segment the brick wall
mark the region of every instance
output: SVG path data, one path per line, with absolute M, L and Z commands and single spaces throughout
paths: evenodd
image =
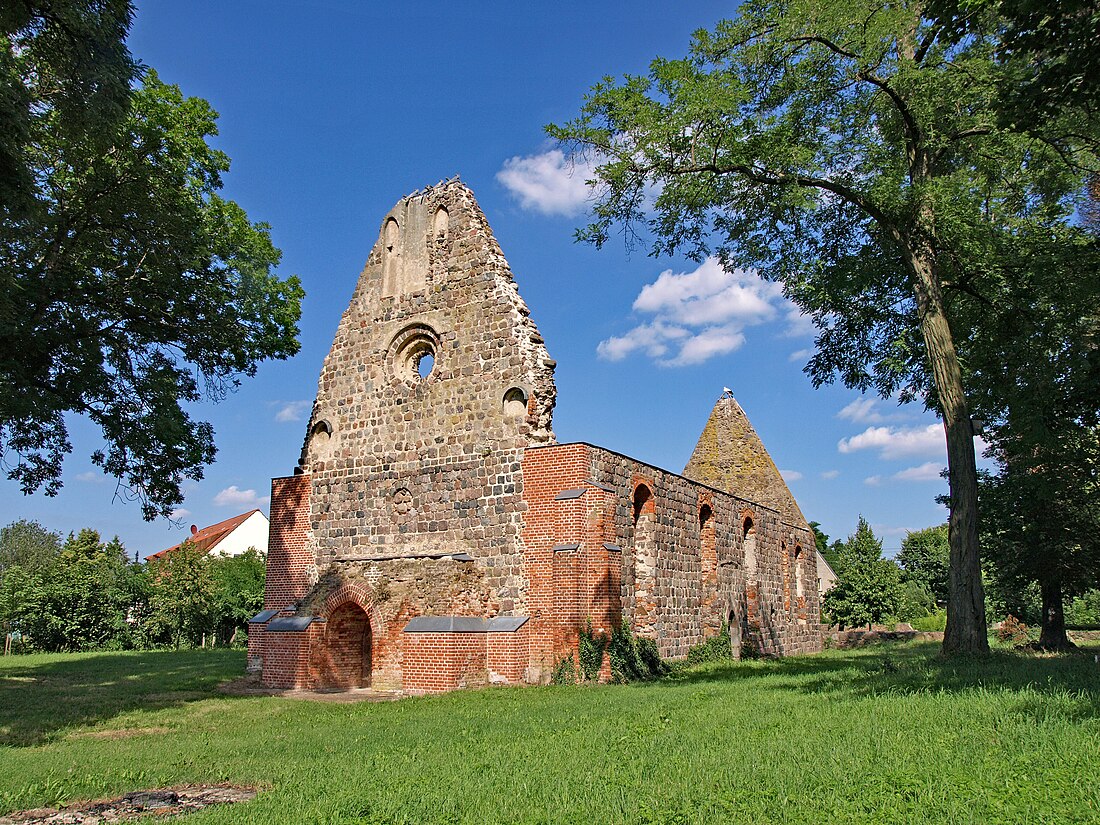
M 309 539 L 310 497 L 310 479 L 307 474 L 272 479 L 270 513 L 270 520 L 264 608 L 281 609 L 300 600 L 308 593 L 316 579 L 316 566 Z
M 565 629 L 590 619 L 611 625 L 616 599 L 600 597 L 599 579 L 618 582 L 621 610 L 636 631 L 655 637 L 662 655 L 675 659 L 719 629 L 731 617 L 764 653 L 786 654 L 820 649 L 816 584 L 806 564 L 793 564 L 794 550 L 814 547 L 812 535 L 804 525 L 790 524 L 776 511 L 609 451 L 581 443 L 531 448 L 524 455 L 524 494 L 528 505 L 523 532 L 533 615 L 539 613 L 532 632 L 532 667 L 545 679 L 546 669 L 576 641 Z M 634 576 L 639 567 L 637 540 L 636 492 L 643 483 L 652 495 L 643 495 L 638 516 L 653 518 L 642 568 L 648 578 L 640 586 Z M 755 572 L 747 576 L 742 525 L 746 512 L 754 514 Z M 580 599 L 558 592 L 558 583 L 583 582 Z M 801 601 L 792 609 L 791 595 L 798 587 L 792 578 L 799 569 L 803 577 Z M 582 496 L 555 501 L 559 493 L 584 488 Z M 622 560 L 604 547 L 605 542 L 621 547 Z M 708 507 L 710 518 L 700 519 L 701 502 Z M 553 547 L 574 544 L 578 548 L 554 552 Z M 546 612 L 555 613 L 553 621 L 547 622 Z M 640 592 L 645 603 L 635 603 Z
M 301 688 L 312 688 L 316 685 L 315 672 L 312 667 L 313 651 L 320 641 L 324 632 L 324 622 L 315 622 L 302 632 L 265 632 L 262 677 L 263 684 L 272 687 L 284 689 Z

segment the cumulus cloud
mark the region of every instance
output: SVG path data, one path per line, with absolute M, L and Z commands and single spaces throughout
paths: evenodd
M 633 304 L 633 311 L 651 316 L 653 320 L 641 323 L 624 335 L 606 339 L 597 346 L 598 355 L 607 360 L 620 360 L 635 351 L 642 351 L 663 366 L 682 366 L 702 363 L 713 357 L 735 351 L 745 343 L 747 327 L 785 317 L 790 325 L 800 323 L 801 316 L 782 295 L 781 287 L 763 280 L 753 272 L 742 270 L 726 272 L 715 258 L 707 258 L 695 271 L 678 273 L 666 269 L 654 282 L 644 286 Z
M 78 481 L 89 483 L 103 483 L 106 481 L 106 477 L 100 472 L 90 471 L 78 474 L 75 478 Z
M 877 400 L 872 397 L 861 397 L 852 401 L 837 413 L 838 418 L 859 423 L 878 423 L 884 420 L 883 415 L 876 410 Z
M 786 482 L 790 482 L 797 481 L 803 478 L 803 474 L 796 470 L 790 470 L 780 469 L 779 471 L 781 475 Z
M 547 215 L 574 216 L 582 211 L 591 194 L 591 189 L 584 181 L 593 177 L 593 164 L 568 159 L 560 149 L 552 149 L 541 154 L 513 157 L 506 160 L 496 177 L 501 184 L 519 199 L 521 206 Z
M 831 470 L 825 471 L 820 474 L 820 477 L 824 480 L 832 480 L 838 477 L 840 474 L 838 470 Z
M 881 475 L 874 475 L 865 478 L 863 483 L 869 486 L 877 486 L 881 485 L 883 479 Z
M 298 422 L 304 420 L 305 416 L 311 408 L 312 402 L 308 400 L 297 400 L 293 401 L 279 401 L 273 403 L 277 408 L 275 416 L 275 421 L 279 423 L 289 423 Z
M 937 481 L 941 480 L 941 473 L 944 468 L 942 463 L 933 461 L 924 463 L 918 466 L 908 468 L 894 474 L 893 478 L 899 481 L 919 482 L 930 481 Z
M 814 350 L 808 348 L 806 349 L 801 349 L 791 353 L 788 357 L 788 361 L 793 362 L 803 361 L 813 356 Z
M 241 490 L 235 484 L 220 491 L 214 498 L 214 504 L 218 506 L 230 506 L 250 508 L 256 508 L 270 502 L 270 496 L 259 496 L 254 489 Z
M 854 436 L 840 440 L 837 445 L 840 453 L 845 454 L 863 450 L 877 450 L 881 459 L 893 459 L 916 455 L 941 456 L 945 453 L 945 438 L 942 426 L 937 424 L 907 428 L 879 427 L 873 426 Z
M 653 323 L 639 325 L 623 336 L 606 339 L 597 346 L 597 354 L 605 360 L 619 361 L 639 349 L 652 358 L 660 358 L 668 354 L 668 344 L 692 336 L 688 330 L 658 321 Z
M 171 511 L 168 518 L 175 520 L 180 520 L 188 517 L 192 515 L 191 511 L 185 508 L 176 508 Z

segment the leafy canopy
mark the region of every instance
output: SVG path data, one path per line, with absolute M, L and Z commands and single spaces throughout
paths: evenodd
M 267 358 L 287 358 L 298 351 L 297 326 L 303 292 L 296 277 L 281 279 L 273 272 L 280 256 L 265 224 L 252 223 L 239 205 L 217 196 L 230 159 L 207 142 L 216 132 L 217 115 L 205 100 L 185 97 L 148 69 L 131 90 L 132 63 L 120 40 L 129 24 L 129 3 L 74 2 L 30 5 L 29 23 L 0 18 L 6 25 L 2 97 L 17 101 L 28 113 L 14 135 L 2 136 L 8 157 L 28 171 L 16 194 L 3 204 L 0 226 L 0 464 L 25 493 L 60 490 L 63 458 L 72 448 L 64 415 L 73 412 L 90 418 L 102 431 L 105 444 L 91 459 L 141 501 L 145 518 L 168 514 L 182 499 L 179 487 L 185 478 L 197 479 L 216 453 L 210 424 L 192 419 L 183 406 L 204 398 L 219 399 Z M 103 106 L 78 107 L 76 83 L 90 65 L 111 74 L 116 84 L 88 80 L 109 95 Z M 49 15 L 59 9 L 88 25 L 72 31 Z M 117 37 L 111 63 L 96 62 L 109 37 Z M 75 53 L 71 60 L 58 51 L 68 40 Z

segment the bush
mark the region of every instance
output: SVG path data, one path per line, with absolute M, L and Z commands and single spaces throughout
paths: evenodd
M 605 635 L 595 633 L 589 620 L 584 629 L 580 630 L 578 655 L 580 667 L 580 674 L 585 681 L 594 682 L 598 680 L 603 660 L 604 652 L 608 645 L 608 641 Z
M 937 611 L 931 614 L 921 617 L 914 618 L 909 622 L 915 630 L 925 632 L 943 632 L 946 627 L 946 621 L 947 617 L 945 611 Z
M 1028 629 L 1027 625 L 1011 614 L 1005 618 L 1000 627 L 995 630 L 995 637 L 1002 642 L 1008 642 L 1014 644 L 1023 644 L 1029 641 Z
M 575 662 L 573 656 L 566 656 L 557 662 L 551 674 L 551 684 L 560 685 L 577 685 L 577 671 Z
M 668 667 L 661 659 L 655 642 L 649 639 L 640 639 L 635 637 L 625 620 L 622 625 L 613 631 L 607 647 L 612 673 L 612 683 L 622 683 L 654 679 L 667 672 Z
M 686 664 L 691 665 L 709 662 L 732 660 L 732 651 L 730 634 L 728 625 L 723 625 L 720 633 L 690 648 L 685 659 Z

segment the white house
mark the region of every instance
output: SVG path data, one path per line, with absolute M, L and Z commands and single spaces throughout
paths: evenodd
M 159 558 L 188 542 L 199 550 L 233 556 L 243 554 L 249 547 L 253 547 L 263 554 L 267 554 L 269 525 L 268 519 L 258 508 L 201 529 L 194 525 L 190 526 L 191 534 L 184 542 L 150 555 L 148 559 Z

